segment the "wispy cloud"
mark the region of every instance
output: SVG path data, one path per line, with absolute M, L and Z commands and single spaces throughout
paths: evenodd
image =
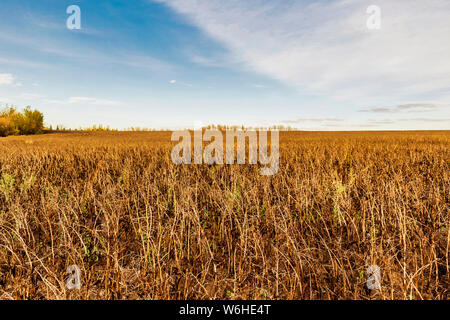
M 450 74 L 450 62 L 448 55 L 450 44 L 448 37 L 450 30 L 450 2 L 446 0 L 415 1 L 405 0 L 378 0 L 377 4 L 382 8 L 382 27 L 379 31 L 368 30 L 366 26 L 368 1 L 352 0 L 325 1 L 315 2 L 299 1 L 227 0 L 168 0 L 162 1 L 179 13 L 186 16 L 207 34 L 227 47 L 236 61 L 240 61 L 249 68 L 307 92 L 359 102 L 379 101 L 381 97 L 386 101 L 425 94 L 435 94 L 436 98 L 449 92 Z
M 438 106 L 434 104 L 416 103 L 414 104 L 405 104 L 399 105 L 397 106 L 397 110 L 411 110 L 418 111 L 416 110 L 423 111 L 429 111 L 438 109 Z
M 9 73 L 0 73 L 0 85 L 4 85 L 16 87 L 20 87 L 23 86 L 23 83 L 19 81 L 17 81 L 15 76 L 13 74 Z
M 66 30 L 66 25 L 60 21 L 61 20 L 52 16 L 43 15 L 39 15 L 35 12 L 29 11 L 24 15 L 25 20 L 30 24 L 36 27 L 40 28 L 54 31 L 59 30 Z M 92 28 L 85 24 L 81 29 L 77 30 L 72 30 L 72 32 L 82 33 L 87 35 L 96 36 L 103 35 L 100 31 Z
M 399 121 L 407 121 L 424 122 L 440 122 L 447 123 L 450 127 L 450 118 L 411 118 L 409 119 L 402 119 Z
M 122 104 L 120 101 L 111 100 L 103 99 L 88 97 L 71 97 L 67 100 L 69 104 L 78 104 L 83 103 L 96 105 L 107 106 L 118 106 Z
M 227 64 L 224 60 L 216 59 L 218 58 L 207 57 L 197 54 L 190 53 L 188 56 L 191 62 L 207 67 L 223 67 Z
M 251 87 L 260 89 L 265 88 L 267 88 L 267 86 L 265 85 L 254 83 L 249 85 L 251 86 Z
M 373 107 L 366 109 L 359 110 L 359 112 L 376 113 L 397 113 L 406 111 L 413 112 L 423 112 L 434 111 L 438 109 L 439 109 L 439 105 L 430 103 L 413 103 L 409 104 L 404 104 L 398 105 L 394 107 Z
M 46 95 L 34 93 L 23 93 L 18 97 L 27 100 L 34 100 L 41 99 L 46 97 Z
M 394 112 L 393 109 L 389 108 L 381 107 L 374 107 L 367 109 L 359 110 L 359 112 L 377 113 L 390 113 Z
M 176 80 L 170 80 L 169 83 L 173 85 L 179 85 L 189 87 L 193 87 L 193 85 L 189 83 L 184 82 Z
M 391 124 L 395 123 L 395 121 L 391 119 L 380 119 L 382 120 L 374 119 L 369 119 L 367 123 L 365 124 L 376 125 L 384 125 Z
M 147 69 L 155 71 L 167 72 L 172 71 L 176 68 L 174 65 L 168 62 L 149 56 L 138 55 L 127 52 L 122 52 L 116 57 L 109 58 L 107 57 L 102 57 L 103 61 L 110 63 L 117 64 L 122 64 L 128 66 L 134 67 L 136 68 Z
M 337 122 L 344 121 L 344 119 L 338 118 L 296 118 L 298 119 L 289 120 L 285 120 L 281 121 L 282 123 L 287 124 L 295 124 L 309 122 Z
M 223 51 L 223 47 L 219 50 L 216 48 L 191 48 L 189 47 L 183 50 L 188 60 L 197 65 L 205 67 L 220 68 L 229 68 L 231 63 L 235 62 L 232 54 L 227 51 Z
M 13 75 L 9 73 L 0 73 L 0 85 L 11 85 L 13 84 L 15 79 L 14 75 Z
M 171 63 L 154 57 L 150 55 L 141 54 L 124 50 L 118 50 L 113 53 L 99 49 L 94 46 L 85 46 L 80 50 L 73 50 L 69 42 L 66 43 L 62 42 L 45 41 L 45 46 L 41 39 L 12 34 L 6 34 L 4 33 L 0 35 L 0 40 L 22 46 L 33 50 L 37 50 L 47 55 L 70 59 L 70 61 L 78 60 L 80 62 L 94 64 L 111 64 L 122 65 L 135 68 L 152 70 L 158 72 L 169 72 L 174 70 L 175 66 Z M 52 66 L 47 63 L 23 60 L 12 58 L 4 58 L 0 57 L 0 63 L 7 64 L 12 64 L 31 67 Z
M 329 119 L 327 118 L 315 118 L 311 119 L 302 118 L 294 120 L 287 120 L 280 122 L 284 124 L 301 124 L 306 128 L 316 130 L 337 130 L 354 128 L 358 130 L 362 130 L 370 128 L 373 128 L 377 130 L 394 129 L 402 128 L 407 129 L 412 129 L 419 123 L 424 124 L 428 123 L 430 124 L 435 123 L 437 126 L 439 123 L 439 128 L 445 128 L 446 125 L 450 126 L 450 118 L 414 118 L 392 119 L 369 119 L 361 121 L 352 121 L 334 118 Z M 316 126 L 310 126 L 309 123 L 316 123 Z
M 69 97 L 68 99 L 64 100 L 47 99 L 43 101 L 51 104 L 62 104 L 60 105 L 69 104 L 83 104 L 101 106 L 107 106 L 114 107 L 123 105 L 123 102 L 120 101 L 103 99 L 91 97 Z
M 0 57 L 0 64 L 7 65 L 13 65 L 26 67 L 37 68 L 52 68 L 52 66 L 46 63 L 37 62 L 28 60 L 19 59 Z

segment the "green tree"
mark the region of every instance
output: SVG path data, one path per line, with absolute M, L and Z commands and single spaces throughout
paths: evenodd
M 42 113 L 37 110 L 32 110 L 30 106 L 28 106 L 24 109 L 23 113 L 19 113 L 15 112 L 11 116 L 12 121 L 17 129 L 18 129 L 19 133 L 25 135 L 42 133 L 44 126 L 44 117 Z

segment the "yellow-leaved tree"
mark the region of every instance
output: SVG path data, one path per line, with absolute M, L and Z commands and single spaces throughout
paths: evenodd
M 30 106 L 29 106 L 24 109 L 22 113 L 18 112 L 14 107 L 10 107 L 0 112 L 0 136 L 16 135 L 19 134 L 23 135 L 38 134 L 43 132 L 44 126 L 44 117 L 42 113 L 37 110 L 32 110 Z

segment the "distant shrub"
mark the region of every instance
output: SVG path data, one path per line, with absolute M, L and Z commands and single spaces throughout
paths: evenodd
M 29 106 L 24 109 L 23 113 L 17 112 L 15 108 L 8 108 L 0 112 L 0 136 L 4 136 L 20 134 L 23 135 L 38 134 L 43 132 L 44 126 L 44 117 L 42 113 L 37 110 L 32 110 Z
M 94 125 L 91 127 L 89 127 L 83 130 L 84 131 L 117 131 L 113 129 L 112 129 L 108 126 L 98 125 Z

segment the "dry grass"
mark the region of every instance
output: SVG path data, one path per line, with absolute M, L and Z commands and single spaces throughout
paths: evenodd
M 259 166 L 241 165 L 201 166 L 187 165 L 175 166 L 170 159 L 170 132 L 119 133 L 114 132 L 49 134 L 38 136 L 1 138 L 0 144 L 0 299 L 331 299 L 448 299 L 450 230 L 449 225 L 449 168 L 450 132 L 379 133 L 316 133 L 280 132 L 280 169 L 277 175 L 266 177 L 259 175 Z M 83 273 L 81 291 L 69 291 L 65 286 L 67 266 L 77 264 Z M 366 289 L 366 267 L 378 264 L 382 273 L 382 290 L 370 292 Z

